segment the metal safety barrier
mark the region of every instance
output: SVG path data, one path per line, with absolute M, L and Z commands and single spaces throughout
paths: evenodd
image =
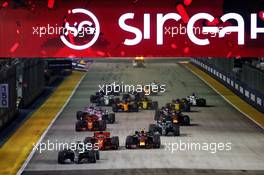
M 191 63 L 192 63 L 209 74 L 210 75 L 219 81 L 231 90 L 237 95 L 243 99 L 257 109 L 262 112 L 264 112 L 264 96 L 263 92 L 260 92 L 255 89 L 251 87 L 246 83 L 239 80 L 227 73 L 211 65 L 206 61 L 203 60 L 205 59 L 191 59 Z

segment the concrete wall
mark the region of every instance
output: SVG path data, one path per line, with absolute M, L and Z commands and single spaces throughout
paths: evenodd
M 16 89 L 16 67 L 14 66 L 5 66 L 0 68 L 0 84 L 8 84 L 9 90 L 8 88 L 9 93 L 9 97 L 8 102 L 9 108 L 4 108 L 0 109 L 0 130 L 8 123 L 12 121 L 16 116 L 17 112 L 16 103 L 17 96 Z

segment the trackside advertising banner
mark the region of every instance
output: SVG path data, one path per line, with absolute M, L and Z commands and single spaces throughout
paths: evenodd
M 8 108 L 9 106 L 9 95 L 8 88 L 8 84 L 0 84 L 0 108 Z
M 56 0 L 45 0 L 41 1 L 31 0 L 12 0 L 0 1 L 0 57 L 6 58 L 21 57 L 41 57 L 45 58 L 60 57 L 64 58 L 73 57 L 124 57 L 137 56 L 160 57 L 238 57 L 264 57 L 264 0 L 250 0 L 245 1 L 237 0 L 216 0 L 212 1 L 204 0 L 95 0 L 74 0 L 70 1 Z

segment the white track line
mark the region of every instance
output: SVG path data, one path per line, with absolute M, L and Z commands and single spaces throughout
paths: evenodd
M 77 84 L 69 97 L 60 110 L 56 115 L 54 119 L 53 119 L 49 125 L 43 133 L 37 143 L 38 146 L 42 141 L 43 139 L 46 135 L 48 131 L 56 120 L 60 115 L 69 102 L 72 97 L 76 91 L 80 84 L 84 78 L 86 74 L 84 74 Z M 29 162 L 33 156 L 36 150 L 37 149 L 32 149 L 31 153 L 30 153 L 25 161 L 17 173 L 17 175 L 21 175 L 25 169 Z
M 195 72 L 193 70 L 186 66 L 183 67 L 187 68 L 190 71 L 205 83 L 211 88 L 226 101 L 237 110 L 252 121 L 256 124 L 261 128 L 264 129 L 264 127 L 261 125 L 247 114 L 244 112 L 239 109 L 241 108 L 239 108 L 230 101 L 217 90 L 210 84 Z M 218 81 L 217 79 L 216 81 Z

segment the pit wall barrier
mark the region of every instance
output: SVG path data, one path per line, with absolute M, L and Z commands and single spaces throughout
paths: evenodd
M 245 83 L 238 80 L 224 72 L 216 68 L 205 61 L 202 58 L 196 59 L 193 58 L 189 61 L 193 64 L 207 73 L 216 79 L 227 87 L 231 90 L 237 95 L 255 108 L 264 113 L 264 94 L 250 87 Z
M 8 104 L 8 108 L 0 108 L 0 130 L 2 129 L 15 118 L 17 113 L 16 102 L 17 95 L 16 86 L 16 67 L 10 65 L 5 67 L 0 68 L 0 84 L 8 84 Z

